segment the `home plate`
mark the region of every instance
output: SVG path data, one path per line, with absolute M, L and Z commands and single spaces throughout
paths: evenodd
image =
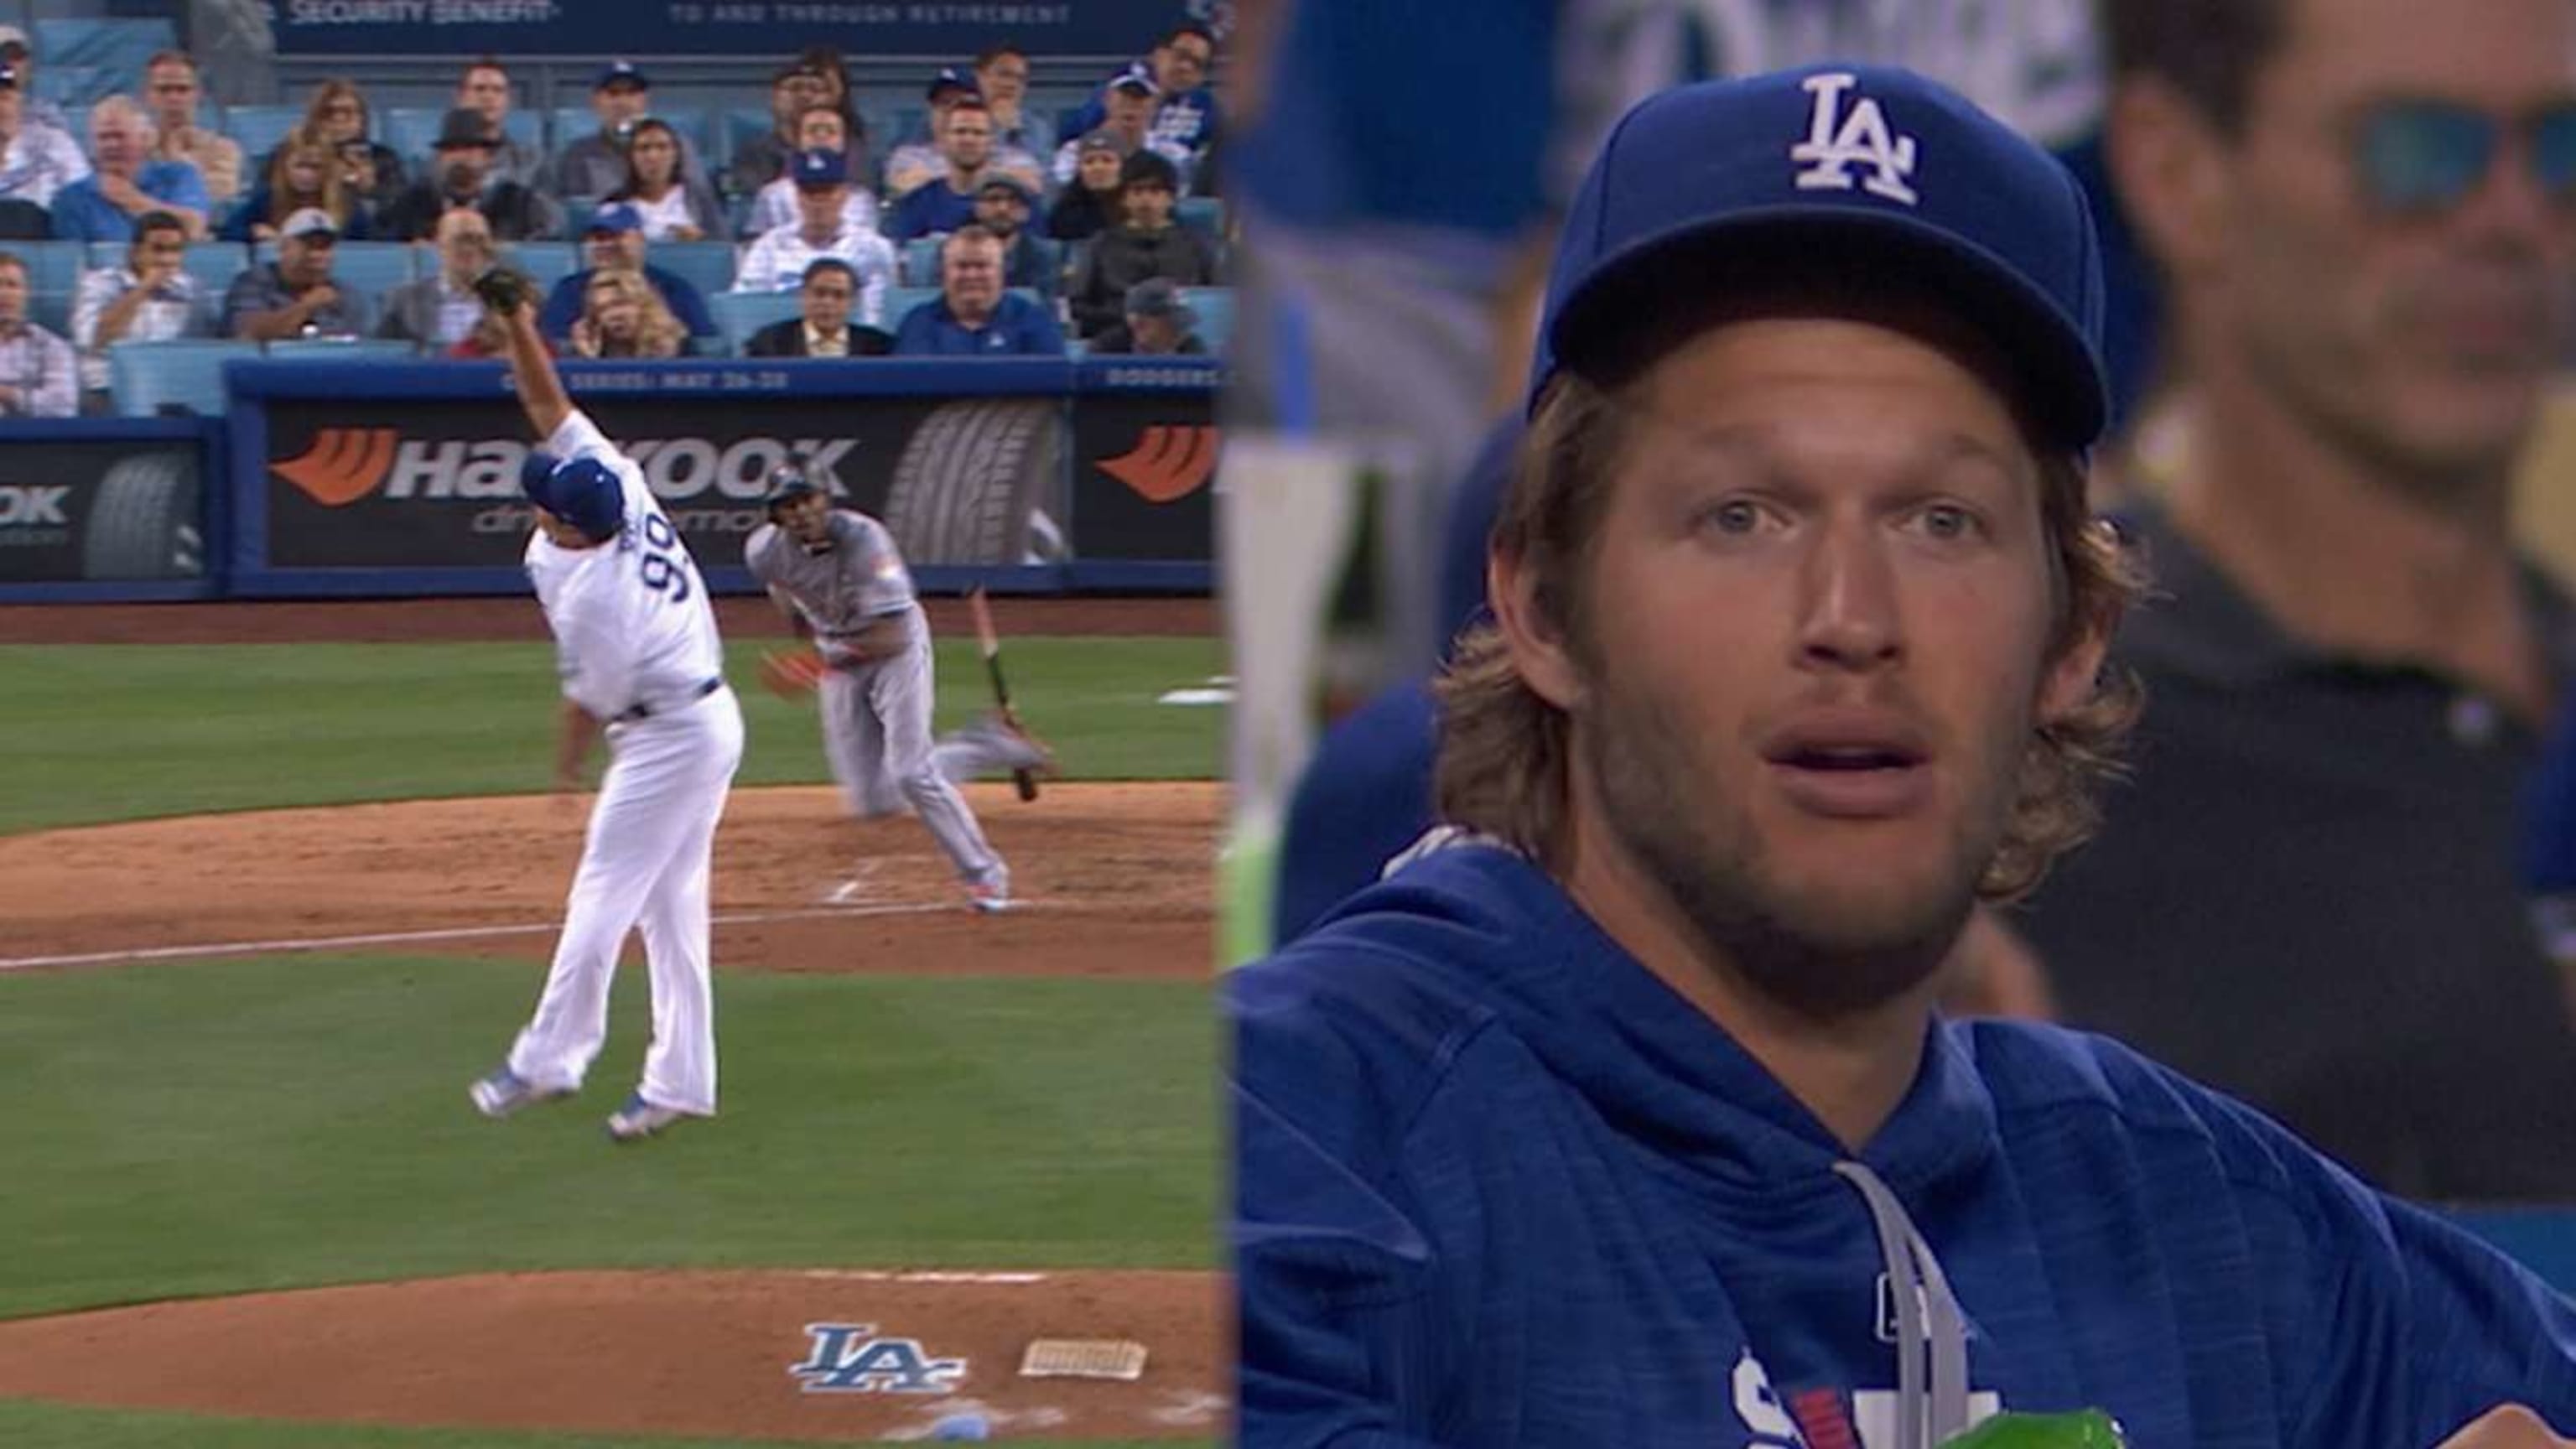
M 1147 1346 L 1137 1341 L 1119 1340 L 1036 1339 L 1028 1344 L 1019 1373 L 1023 1377 L 1070 1377 L 1100 1379 L 1131 1380 L 1141 1378 L 1148 1356 Z

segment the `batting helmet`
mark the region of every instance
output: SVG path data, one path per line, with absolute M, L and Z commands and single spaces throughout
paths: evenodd
M 774 518 L 781 505 L 796 497 L 823 492 L 798 463 L 788 462 L 775 467 L 768 476 L 768 490 L 763 500 L 766 511 Z

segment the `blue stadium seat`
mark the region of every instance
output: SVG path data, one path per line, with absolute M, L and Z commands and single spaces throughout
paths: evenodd
M 905 316 L 917 306 L 940 299 L 941 290 L 934 286 L 900 286 L 888 288 L 882 327 L 889 333 L 895 332 L 900 326 Z
M 42 60 L 36 79 L 36 94 L 59 103 L 71 119 L 85 123 L 85 107 L 108 95 L 123 92 L 141 97 L 143 67 L 153 53 L 176 46 L 176 30 L 168 18 L 84 18 L 38 19 L 32 24 L 35 53 Z M 85 142 L 85 124 L 77 134 Z
M 1174 217 L 1179 224 L 1213 241 L 1222 240 L 1224 211 L 1222 199 L 1213 197 L 1187 197 L 1176 202 Z
M 423 258 L 436 256 L 434 250 L 398 242 L 353 241 L 340 243 L 334 250 L 333 275 L 338 282 L 364 295 L 373 304 L 380 304 L 387 292 L 418 277 Z M 273 261 L 278 253 L 275 242 L 259 243 L 254 256 L 258 263 Z
M 548 148 L 550 152 L 559 152 L 572 142 L 596 133 L 600 128 L 597 118 L 587 105 L 573 107 L 557 107 L 547 115 Z
M 189 245 L 183 264 L 184 270 L 219 303 L 234 280 L 253 263 L 249 249 L 239 242 L 201 242 Z M 122 265 L 125 250 L 122 244 L 93 243 L 93 265 Z M 104 263 L 94 260 L 101 248 L 110 249 L 114 254 Z
M 1196 313 L 1197 321 L 1194 329 L 1212 354 L 1222 354 L 1228 351 L 1235 320 L 1235 297 L 1232 289 L 1227 287 L 1194 287 L 1179 289 L 1179 298 Z
M 578 241 L 584 237 L 591 222 L 601 208 L 600 202 L 567 197 L 561 201 L 565 219 L 565 235 L 567 239 Z
M 735 247 L 730 243 L 721 241 L 696 242 L 668 242 L 651 245 L 647 255 L 647 263 L 678 275 L 696 286 L 701 293 L 710 297 L 732 286 L 736 263 Z
M 541 288 L 548 289 L 578 268 L 578 253 L 575 244 L 567 242 L 524 241 L 503 244 L 499 249 L 501 259 L 531 276 Z
M 304 106 L 299 105 L 238 105 L 227 108 L 221 123 L 224 132 L 235 140 L 243 149 L 246 185 L 255 181 L 259 162 L 303 120 Z
M 222 367 L 226 361 L 260 355 L 256 343 L 202 340 L 120 341 L 109 346 L 111 390 L 117 414 L 132 417 L 153 417 L 168 409 L 214 416 L 224 413 L 227 401 L 222 382 Z
M 798 294 L 792 290 L 770 293 L 747 293 L 729 292 L 712 295 L 708 299 L 711 313 L 730 353 L 738 355 L 749 337 L 767 325 L 801 316 Z
M 717 124 L 721 133 L 717 138 L 716 150 L 706 158 L 711 167 L 721 168 L 729 165 L 734 154 L 744 145 L 771 130 L 773 123 L 771 112 L 766 105 L 728 107 L 719 112 Z
M 939 249 L 943 238 L 935 235 L 915 238 L 904 244 L 901 259 L 900 274 L 903 281 L 912 286 L 936 286 L 939 281 Z
M 10 242 L 0 247 L 22 258 L 28 266 L 30 291 L 29 317 L 32 322 L 68 338 L 70 333 L 69 320 L 85 258 L 84 244 L 76 241 L 47 241 Z

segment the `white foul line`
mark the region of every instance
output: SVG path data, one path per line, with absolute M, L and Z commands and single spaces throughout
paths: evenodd
M 556 932 L 561 922 L 539 924 L 445 929 L 331 937 L 188 945 L 78 954 L 0 959 L 0 972 L 63 966 L 124 963 L 224 955 L 263 954 L 481 938 Z M 964 909 L 949 903 L 903 903 L 716 915 L 711 923 L 718 926 L 816 918 L 849 918 L 930 913 Z

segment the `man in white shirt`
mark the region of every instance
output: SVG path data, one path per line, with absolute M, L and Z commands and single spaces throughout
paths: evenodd
M 790 168 L 783 168 L 779 176 L 757 191 L 743 234 L 752 239 L 778 227 L 792 224 L 797 220 L 796 185 Z M 840 110 L 825 104 L 809 107 L 798 119 L 796 133 L 800 149 L 851 152 L 846 122 Z M 853 179 L 844 208 L 846 223 L 856 231 L 879 231 L 879 206 L 872 191 Z
M 19 199 L 47 207 L 60 189 L 91 174 L 92 168 L 73 136 L 29 114 L 19 70 L 0 60 L 0 199 Z
M 0 417 L 71 417 L 77 410 L 76 366 L 72 350 L 64 339 L 26 320 L 31 281 L 25 262 L 15 254 L 0 251 Z
M 654 1030 L 638 1090 L 607 1122 L 612 1139 L 632 1142 L 716 1110 L 709 889 L 713 840 L 743 748 L 743 716 L 723 677 L 722 645 L 703 580 L 688 548 L 646 484 L 642 471 L 570 403 L 519 283 L 508 278 L 484 293 L 506 329 L 517 393 L 543 444 L 529 453 L 520 478 L 537 512 L 524 560 L 556 642 L 562 697 L 556 788 L 575 792 L 590 745 L 605 730 L 612 759 L 600 786 L 554 957 L 537 1009 L 502 1066 L 471 1085 L 476 1109 L 493 1118 L 577 1092 L 606 1038 L 609 987 L 624 936 L 640 924 L 649 972 Z
M 859 322 L 870 327 L 884 327 L 885 295 L 895 276 L 895 252 L 881 235 L 851 229 L 846 220 L 847 181 L 844 157 L 836 152 L 809 149 L 795 156 L 790 172 L 798 189 L 799 222 L 770 230 L 748 248 L 737 273 L 734 290 L 744 292 L 784 291 L 799 286 L 810 264 L 818 257 L 833 256 L 849 264 L 860 282 Z
M 135 236 L 123 265 L 89 270 L 80 278 L 74 306 L 72 340 L 79 351 L 81 382 L 91 410 L 104 410 L 109 380 L 108 348 L 122 339 L 156 341 L 215 335 L 215 302 L 185 269 L 186 225 L 173 214 L 152 211 L 137 220 Z

